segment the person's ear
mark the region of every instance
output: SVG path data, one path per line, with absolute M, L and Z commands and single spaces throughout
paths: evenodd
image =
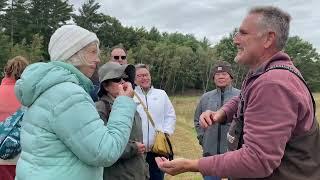
M 276 33 L 272 31 L 269 31 L 266 35 L 266 37 L 264 45 L 265 48 L 269 48 L 271 46 L 276 43 Z

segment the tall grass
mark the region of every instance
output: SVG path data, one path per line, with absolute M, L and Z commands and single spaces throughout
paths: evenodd
M 174 135 L 172 137 L 172 141 L 174 148 L 175 158 L 182 157 L 191 159 L 200 158 L 202 153 L 201 148 L 198 143 L 198 141 L 196 137 L 196 133 L 194 128 L 193 119 L 196 106 L 200 97 L 201 96 L 175 96 L 171 98 L 172 102 L 176 111 L 177 119 L 176 127 Z M 167 174 L 165 179 L 170 180 L 198 180 L 202 179 L 201 173 L 185 173 L 173 177 Z M 317 107 L 317 118 L 320 123 L 320 93 L 315 93 L 314 96 L 316 101 Z
M 202 154 L 200 146 L 196 137 L 196 133 L 194 129 L 193 118 L 195 110 L 199 97 L 197 96 L 175 96 L 170 98 L 175 109 L 176 114 L 177 118 L 176 127 L 174 134 L 172 137 L 172 141 L 174 149 L 175 155 L 175 159 L 180 157 L 192 159 L 200 158 Z M 172 180 L 198 180 L 202 179 L 201 173 L 184 173 L 179 175 L 175 176 L 166 175 L 165 179 Z

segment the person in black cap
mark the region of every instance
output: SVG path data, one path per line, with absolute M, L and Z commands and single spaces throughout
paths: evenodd
M 112 166 L 104 168 L 103 179 L 107 180 L 112 179 L 127 180 L 131 179 L 140 180 L 149 179 L 149 175 L 148 166 L 145 160 L 145 147 L 143 143 L 142 144 L 143 138 L 141 119 L 138 113 L 136 111 L 130 136 L 129 141 L 124 151 L 118 161 L 115 162 Z M 98 111 L 101 118 L 107 124 L 110 115 L 112 116 L 111 110 L 115 99 L 119 94 L 120 86 L 118 85 L 127 82 L 134 83 L 135 75 L 135 68 L 133 65 L 127 64 L 120 65 L 119 63 L 112 62 L 108 62 L 100 67 L 98 72 L 100 81 L 100 88 L 98 93 L 99 99 L 96 103 L 96 107 Z
M 230 124 L 228 123 L 221 124 L 219 123 L 208 128 L 206 130 L 200 127 L 199 119 L 201 114 L 207 110 L 217 111 L 223 104 L 231 98 L 235 96 L 239 95 L 240 91 L 232 86 L 233 75 L 232 73 L 231 66 L 228 62 L 220 61 L 215 64 L 212 69 L 212 73 L 211 77 L 216 87 L 217 88 L 204 94 L 203 94 L 198 105 L 197 106 L 194 117 L 194 123 L 199 143 L 202 147 L 203 151 L 203 156 L 205 157 L 213 155 L 225 153 L 227 150 L 227 134 Z M 205 176 L 204 179 L 207 180 L 220 180 L 221 178 L 217 176 Z

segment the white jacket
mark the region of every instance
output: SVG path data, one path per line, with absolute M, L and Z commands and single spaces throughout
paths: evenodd
M 140 86 L 135 87 L 135 91 L 141 99 L 148 109 L 152 117 L 156 127 L 159 130 L 170 135 L 172 135 L 175 129 L 176 117 L 174 109 L 172 104 L 168 96 L 164 90 L 158 89 L 151 87 L 147 94 L 145 95 Z M 145 146 L 151 148 L 154 143 L 155 130 L 149 121 L 145 112 L 143 108 L 138 99 L 134 97 L 135 102 L 138 104 L 137 109 L 138 112 L 141 117 L 142 121 L 143 138 L 143 142 Z

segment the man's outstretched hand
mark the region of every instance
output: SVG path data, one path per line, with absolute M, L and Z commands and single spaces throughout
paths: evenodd
M 163 157 L 156 157 L 155 160 L 159 168 L 163 171 L 173 176 L 179 174 L 190 171 L 191 172 L 198 172 L 198 160 L 192 160 L 181 158 L 175 159 L 171 161 Z

